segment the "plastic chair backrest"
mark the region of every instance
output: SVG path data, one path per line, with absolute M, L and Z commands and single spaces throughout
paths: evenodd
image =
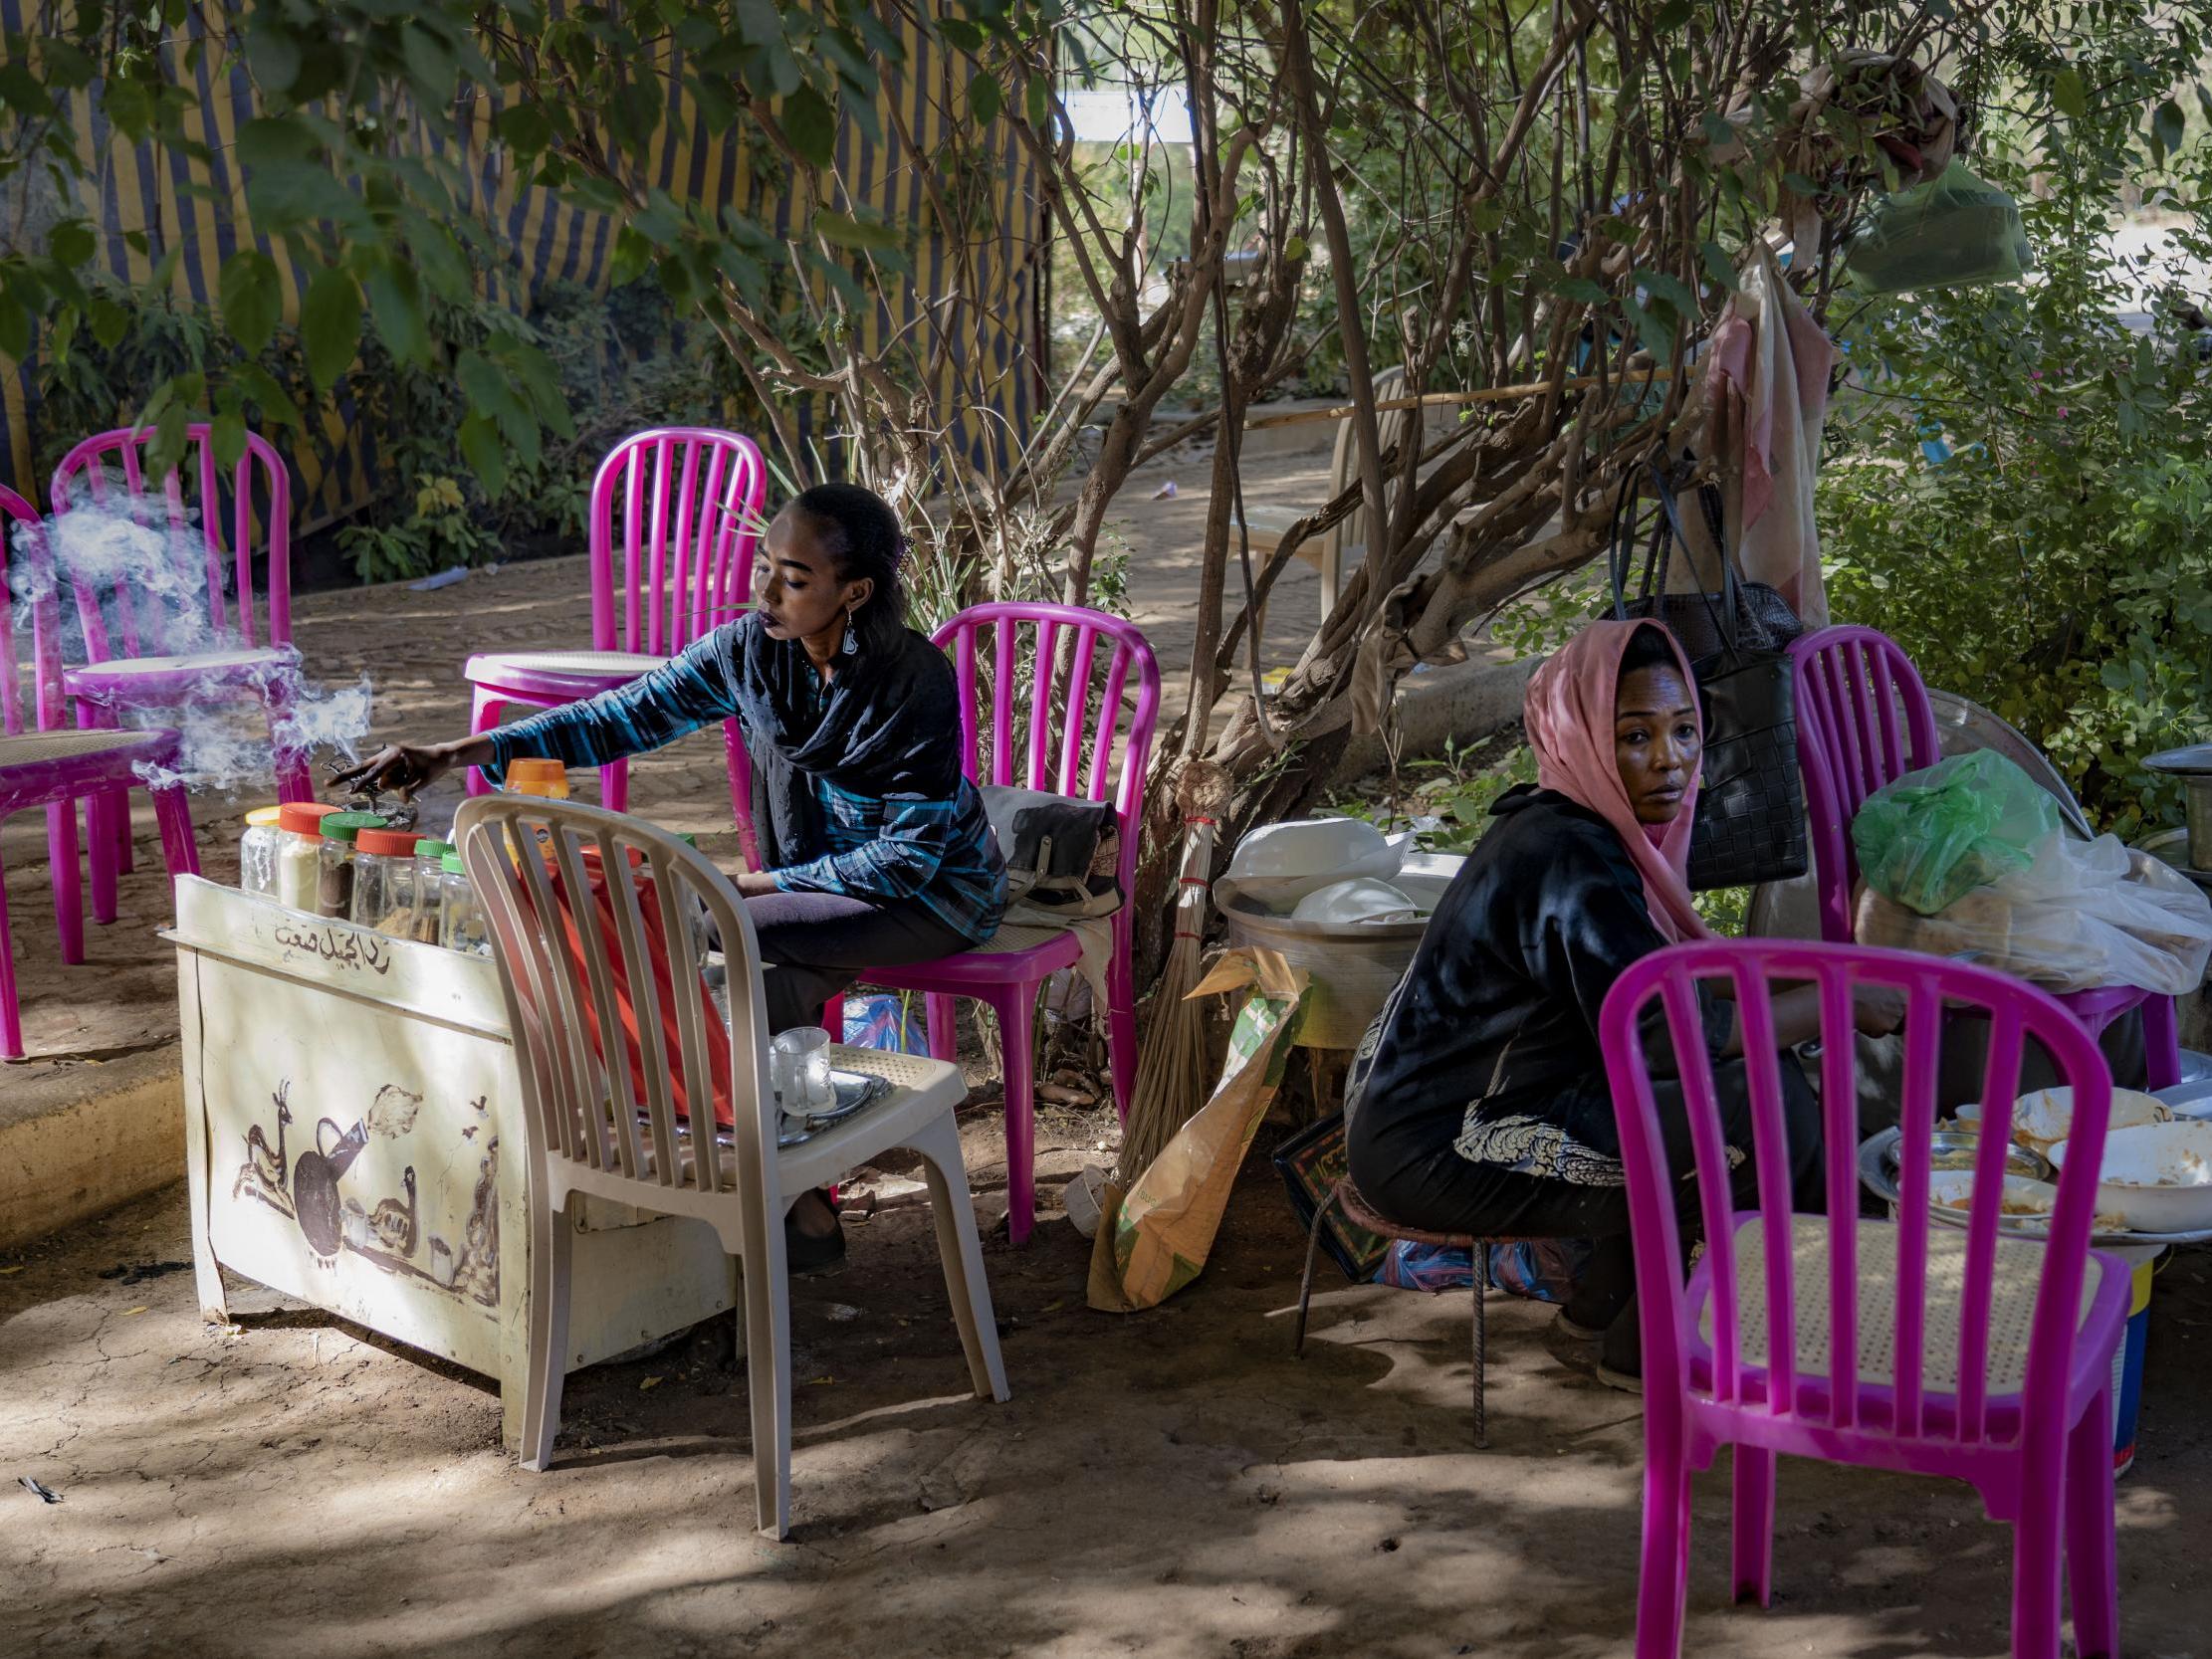
M 741 896 L 702 854 L 636 818 L 577 803 L 498 793 L 469 800 L 455 818 L 455 839 L 492 934 L 517 1054 L 532 1166 L 558 1170 L 557 1184 L 605 1191 L 622 1180 L 695 1196 L 734 1190 L 717 1166 L 710 1114 L 699 1113 L 688 1168 L 678 1156 L 677 1078 L 693 1103 L 712 1100 L 716 1082 L 706 1026 L 720 1017 L 709 1008 L 690 920 L 697 904 L 720 931 L 732 995 L 728 1024 L 738 1190 L 760 1192 L 774 1154 L 776 1113 L 766 1075 L 767 1028 L 755 935 Z M 638 1100 L 626 1054 L 611 1057 L 592 1033 L 621 1033 L 624 988 L 634 1008 L 633 1040 L 642 1055 L 643 1100 Z M 611 949 L 592 901 L 587 848 L 604 876 L 616 938 Z M 664 950 L 673 1009 L 664 1009 L 651 958 L 655 942 Z M 649 885 L 658 919 L 657 939 L 641 895 Z M 510 847 L 534 849 L 513 859 Z
M 87 438 L 70 450 L 53 474 L 50 500 L 58 517 L 84 502 L 108 504 L 160 491 L 172 535 L 198 540 L 204 563 L 205 621 L 224 644 L 282 646 L 290 643 L 290 475 L 274 447 L 258 434 L 247 433 L 245 451 L 226 478 L 216 459 L 208 424 L 188 425 L 186 449 L 175 470 L 149 482 L 142 451 L 153 439 L 153 428 L 119 429 Z M 155 611 L 141 620 L 132 607 L 133 580 L 119 576 L 108 586 L 120 639 L 111 636 L 99 581 L 64 570 L 75 597 L 89 661 L 167 654 L 170 647 L 205 648 L 207 640 L 164 641 Z M 256 624 L 253 558 L 261 549 L 267 552 L 266 630 Z M 198 573 L 179 570 L 170 574 L 199 582 Z M 267 529 L 264 550 L 256 520 Z
M 58 616 L 40 514 L 28 500 L 0 485 L 0 733 L 17 734 L 25 730 L 21 681 L 22 654 L 15 639 L 19 610 L 29 613 L 32 710 L 36 729 L 48 729 L 61 724 Z
M 1928 694 L 1913 664 L 1898 645 L 1875 629 L 1837 625 L 1803 635 L 1788 648 L 1794 671 L 1797 731 L 1823 937 L 1838 943 L 1852 940 L 1851 893 L 1859 872 L 1849 826 L 1867 797 L 1903 774 L 1934 764 L 1942 755 Z
M 1039 602 L 993 602 L 965 611 L 933 634 L 934 643 L 952 652 L 961 701 L 963 770 L 974 782 L 1024 787 L 1097 801 L 1112 800 L 1121 824 L 1119 887 L 1131 893 L 1143 818 L 1143 795 L 1161 697 L 1161 679 L 1156 659 L 1142 632 L 1131 622 L 1086 608 Z M 986 766 L 981 680 L 988 667 L 990 682 L 988 776 Z M 1017 688 L 1025 665 L 1031 682 L 1017 714 Z
M 739 614 L 749 596 L 755 548 L 761 531 L 767 468 L 755 443 L 742 436 L 713 428 L 655 428 L 627 436 L 606 455 L 594 479 L 590 502 L 590 548 L 594 650 L 672 655 Z
M 2074 1091 L 2072 1127 L 2031 1318 L 2020 1436 L 2060 1443 L 2066 1426 L 2066 1376 L 2078 1322 L 2112 1087 L 2102 1058 L 2080 1024 L 2044 991 L 1991 970 L 1914 953 L 1812 941 L 1716 939 L 1665 947 L 1635 963 L 1614 985 L 1600 1013 L 1599 1034 L 1618 1119 L 1635 1241 L 1647 1409 L 1687 1408 L 1791 1421 L 1793 1434 L 1843 1433 L 1970 1447 L 1992 1443 L 1985 1411 L 1995 1252 L 2023 1043 L 2035 1038 Z M 1892 1358 L 1887 1376 L 1859 1372 L 1857 1388 L 1800 1375 L 1793 1345 L 1770 1341 L 1765 1385 L 1748 1387 L 1739 1330 L 1730 1170 L 1695 989 L 1699 979 L 1732 980 L 1743 1033 L 1757 1178 L 1757 1219 L 1768 1264 L 1793 1260 L 1793 1225 L 1779 1066 L 1796 1062 L 1776 1049 L 1771 994 L 1778 982 L 1816 985 L 1821 1010 L 1820 1086 L 1826 1153 L 1827 1327 L 1833 1368 L 1859 1352 L 1861 1230 L 1886 1224 L 1896 1229 Z M 1931 1228 L 1930 1167 L 1938 1057 L 1946 1006 L 1989 1015 L 1982 1128 L 1966 1221 L 1954 1411 L 1926 1412 L 1923 1361 Z M 1891 986 L 1905 993 L 1899 1199 L 1893 1224 L 1859 1220 L 1853 986 Z M 1681 1056 L 1680 1079 L 1711 1281 L 1709 1385 L 1692 1389 L 1688 1354 L 1699 1338 L 1675 1216 L 1679 1176 L 1669 1168 L 1644 1043 L 1656 1027 Z M 1791 1273 L 1765 1274 L 1766 1331 L 1795 1332 Z M 1784 1452 L 1815 1448 L 1769 1437 L 1760 1441 Z

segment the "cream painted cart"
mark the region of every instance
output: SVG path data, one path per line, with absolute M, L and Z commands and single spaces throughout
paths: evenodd
M 518 1446 L 530 1276 L 519 1083 L 497 971 L 492 961 L 314 917 L 195 877 L 176 880 L 177 945 L 192 1237 L 199 1303 L 207 1319 L 226 1320 L 222 1269 L 501 1381 L 504 1442 Z M 576 1230 L 566 1365 L 571 1371 L 734 1308 L 737 1270 L 708 1224 L 586 1200 Z

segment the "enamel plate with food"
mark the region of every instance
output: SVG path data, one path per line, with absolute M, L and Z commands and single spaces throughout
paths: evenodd
M 2154 1233 L 2180 1233 L 2212 1228 L 2212 1123 L 2170 1122 L 2115 1129 L 2107 1135 L 2099 1178 L 2098 1213 L 2117 1216 L 2130 1229 Z M 2068 1143 L 2062 1141 L 2049 1148 L 2050 1161 L 2063 1170 Z
M 2059 1087 L 2029 1092 L 2019 1097 L 2014 1106 L 2012 1132 L 2015 1142 L 2046 1153 L 2051 1145 L 2066 1139 L 2071 1132 L 2073 1113 L 2073 1089 Z M 2114 1088 L 2111 1093 L 2109 1131 L 2168 1122 L 2173 1118 L 2172 1110 L 2156 1098 L 2144 1092 Z M 1954 1116 L 1961 1130 L 1978 1131 L 1981 1110 L 1978 1102 L 1959 1107 Z

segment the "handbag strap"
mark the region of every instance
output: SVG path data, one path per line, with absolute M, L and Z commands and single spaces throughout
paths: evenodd
M 1733 563 L 1722 544 L 1719 549 L 1722 572 L 1722 603 L 1718 613 L 1714 610 L 1711 596 L 1698 580 L 1698 594 L 1710 618 L 1714 621 L 1723 649 L 1731 659 L 1740 659 L 1739 622 L 1741 602 Z M 1689 543 L 1683 529 L 1676 496 L 1655 460 L 1649 469 L 1669 530 L 1687 552 Z

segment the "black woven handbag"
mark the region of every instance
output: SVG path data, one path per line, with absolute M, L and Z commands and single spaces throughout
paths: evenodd
M 1650 474 L 1661 509 L 1660 546 L 1647 571 L 1644 597 L 1673 600 L 1656 615 L 1683 640 L 1704 714 L 1704 744 L 1700 787 L 1686 877 L 1692 891 L 1749 886 L 1802 876 L 1809 867 L 1806 817 L 1795 727 L 1793 668 L 1783 648 L 1803 629 L 1775 589 L 1738 580 L 1732 560 L 1723 555 L 1722 594 L 1665 595 L 1663 539 L 1684 539 L 1675 495 L 1655 465 Z M 1693 636 L 1712 645 L 1701 652 L 1691 644 L 1671 614 L 1692 607 L 1703 614 Z M 1616 557 L 1615 614 L 1627 618 L 1637 613 L 1623 591 L 1621 563 Z M 1747 598 L 1750 588 L 1758 588 L 1766 599 Z

